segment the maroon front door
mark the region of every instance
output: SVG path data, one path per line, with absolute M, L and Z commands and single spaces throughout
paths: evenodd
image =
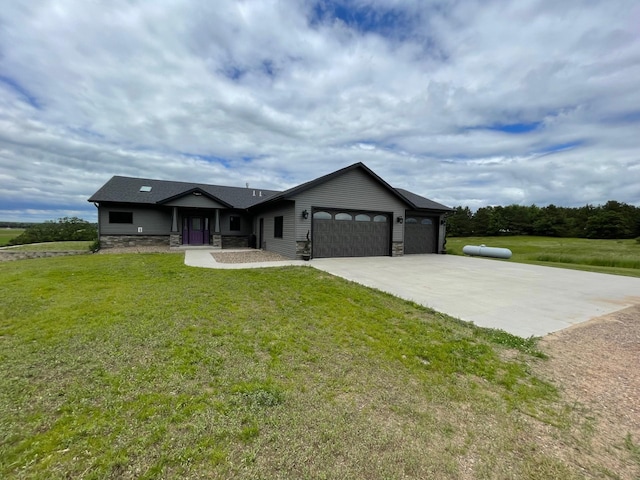
M 199 216 L 192 216 L 184 218 L 183 239 L 183 244 L 200 245 L 208 244 L 208 239 L 209 235 L 208 228 L 208 218 Z

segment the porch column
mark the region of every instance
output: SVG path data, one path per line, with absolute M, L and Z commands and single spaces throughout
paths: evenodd
M 220 233 L 220 218 L 219 209 L 215 209 L 215 217 L 214 232 L 216 233 Z
M 177 220 L 178 216 L 178 211 L 177 207 L 173 207 L 172 214 L 172 220 L 171 231 L 172 233 L 177 232 L 178 232 L 178 224 Z

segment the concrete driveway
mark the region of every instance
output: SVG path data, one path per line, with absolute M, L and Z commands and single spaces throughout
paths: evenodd
M 447 255 L 408 255 L 403 257 L 382 257 L 315 259 L 308 263 L 313 267 L 361 284 L 378 289 L 484 327 L 498 328 L 523 337 L 540 336 L 640 303 L 640 278 L 635 278 L 498 261 L 487 259 Z

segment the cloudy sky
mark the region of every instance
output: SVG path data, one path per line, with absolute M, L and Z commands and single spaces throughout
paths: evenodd
M 147 1 L 32 0 L 3 2 L 0 11 L 0 220 L 37 221 L 74 215 L 95 221 L 95 207 L 85 200 L 113 175 L 284 189 L 361 160 L 390 183 L 448 205 L 553 204 L 567 206 L 605 203 L 609 198 L 640 206 L 640 3 L 636 0 L 351 0 Z

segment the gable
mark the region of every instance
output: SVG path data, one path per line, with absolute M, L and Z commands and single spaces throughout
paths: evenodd
M 198 192 L 191 192 L 193 193 L 188 193 L 180 197 L 174 199 L 168 202 L 163 202 L 163 205 L 179 207 L 209 208 L 227 208 L 222 204 L 209 197 Z
M 383 185 L 378 182 L 366 172 L 360 169 L 353 169 L 330 179 L 325 182 L 318 184 L 290 197 L 303 203 L 319 207 L 389 211 L 393 211 L 406 208 L 408 204 Z

